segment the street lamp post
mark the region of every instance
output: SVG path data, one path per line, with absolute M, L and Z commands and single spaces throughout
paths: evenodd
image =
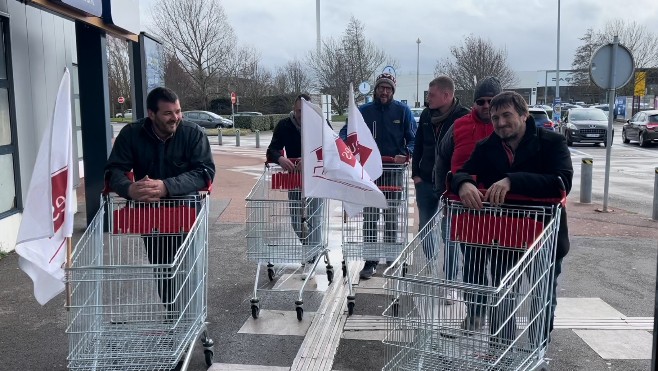
M 560 120 L 561 118 L 561 103 L 557 103 L 557 101 L 560 97 L 559 87 L 560 85 L 560 68 L 559 64 L 560 60 L 560 0 L 558 0 L 557 15 L 558 15 L 557 20 L 557 50 L 556 73 L 556 91 L 555 96 L 554 103 L 560 107 Z M 553 112 L 556 111 L 555 107 Z M 555 113 L 554 116 L 555 118 Z
M 416 42 L 417 44 L 417 92 L 415 106 L 416 108 L 420 107 L 419 94 L 419 49 L 421 41 L 419 38 L 418 38 Z

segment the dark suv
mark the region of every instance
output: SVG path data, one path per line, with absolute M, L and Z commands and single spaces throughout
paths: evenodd
M 607 141 L 608 117 L 603 111 L 597 108 L 573 108 L 566 111 L 558 130 L 564 135 L 569 146 L 576 142 L 583 143 L 592 143 L 596 144 L 601 143 L 605 146 Z

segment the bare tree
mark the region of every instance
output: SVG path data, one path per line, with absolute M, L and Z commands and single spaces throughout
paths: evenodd
M 648 30 L 646 26 L 641 25 L 634 21 L 627 21 L 620 19 L 607 22 L 603 29 L 597 33 L 597 46 L 609 43 L 612 43 L 615 35 L 619 36 L 619 42 L 628 48 L 631 52 L 633 56 L 636 68 L 653 68 L 658 67 L 658 35 Z
M 571 75 L 574 77 L 574 85 L 581 87 L 585 96 L 593 102 L 599 100 L 602 90 L 593 83 L 589 75 L 589 68 L 591 59 L 598 46 L 597 36 L 594 31 L 590 27 L 580 39 L 583 42 L 576 50 L 572 64 L 572 68 L 575 72 Z
M 155 33 L 159 35 L 168 49 L 179 61 L 180 65 L 191 78 L 194 84 L 194 88 L 200 99 L 204 108 L 208 107 L 211 94 L 213 94 L 211 85 L 218 80 L 219 76 L 226 75 L 225 68 L 230 64 L 228 60 L 233 54 L 236 44 L 236 38 L 219 0 L 160 0 L 152 7 L 153 25 Z
M 121 39 L 110 36 L 107 36 L 107 43 L 108 70 L 109 80 L 109 85 L 112 113 L 114 116 L 118 97 L 124 97 L 127 103 L 131 103 L 131 86 L 128 45 L 127 42 Z
M 164 58 L 164 79 L 165 85 L 175 91 L 179 97 L 183 110 L 192 109 L 200 106 L 201 103 L 197 100 L 198 98 L 189 88 L 194 83 L 188 74 L 184 69 L 174 54 L 170 53 L 165 53 Z
M 297 94 L 309 92 L 312 86 L 312 80 L 307 70 L 299 60 L 296 59 L 288 62 L 285 66 L 278 68 L 273 81 L 276 92 L 280 94 Z
M 468 97 L 472 96 L 477 82 L 483 78 L 489 76 L 494 76 L 499 79 L 503 88 L 514 86 L 517 81 L 516 76 L 508 64 L 507 59 L 507 52 L 505 48 L 497 48 L 488 40 L 470 34 L 464 41 L 462 45 L 456 46 L 451 46 L 450 51 L 452 56 L 438 61 L 435 67 L 435 75 L 444 74 L 449 76 L 454 79 L 456 90 L 461 91 L 461 96 Z
M 347 107 L 348 93 L 350 82 L 356 87 L 363 81 L 371 80 L 377 69 L 383 65 L 387 58 L 384 52 L 365 37 L 363 24 L 353 16 L 340 40 L 330 39 L 323 41 L 320 52 L 311 52 L 309 58 L 309 64 L 314 76 L 316 86 L 323 94 L 332 94 L 335 109 L 341 114 Z M 363 97 L 362 93 L 354 92 L 357 100 Z

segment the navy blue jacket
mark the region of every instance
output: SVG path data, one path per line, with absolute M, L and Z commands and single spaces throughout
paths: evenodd
M 405 155 L 409 156 L 413 154 L 416 128 L 416 123 L 413 115 L 410 109 L 407 105 L 393 99 L 390 103 L 382 104 L 376 101 L 362 105 L 359 109 L 367 126 L 372 133 L 381 155 L 393 157 L 397 155 Z M 347 137 L 347 124 L 340 130 L 339 137 L 345 141 Z

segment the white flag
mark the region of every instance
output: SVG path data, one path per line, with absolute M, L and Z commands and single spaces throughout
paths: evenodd
M 369 175 L 373 181 L 377 179 L 382 175 L 383 169 L 381 157 L 378 147 L 369 128 L 366 124 L 361 113 L 358 109 L 355 102 L 352 84 L 350 84 L 347 129 L 347 137 L 346 144 L 357 158 L 362 166 L 363 170 Z M 363 206 L 348 203 L 344 203 L 344 207 L 348 215 L 354 215 L 362 211 Z
M 303 193 L 305 197 L 329 198 L 353 203 L 362 206 L 386 208 L 387 202 L 383 194 L 362 168 L 356 158 L 345 144 L 325 122 L 318 110 L 309 102 L 302 100 L 302 123 Z
M 19 255 L 19 266 L 33 281 L 35 299 L 43 305 L 65 289 L 63 266 L 66 258 L 66 238 L 72 236 L 75 201 L 73 195 L 72 162 L 72 142 L 71 133 L 72 127 L 71 104 L 70 75 L 68 69 L 65 69 L 59 88 L 52 119 L 41 142 L 28 191 L 21 223 L 18 234 L 16 250 Z

